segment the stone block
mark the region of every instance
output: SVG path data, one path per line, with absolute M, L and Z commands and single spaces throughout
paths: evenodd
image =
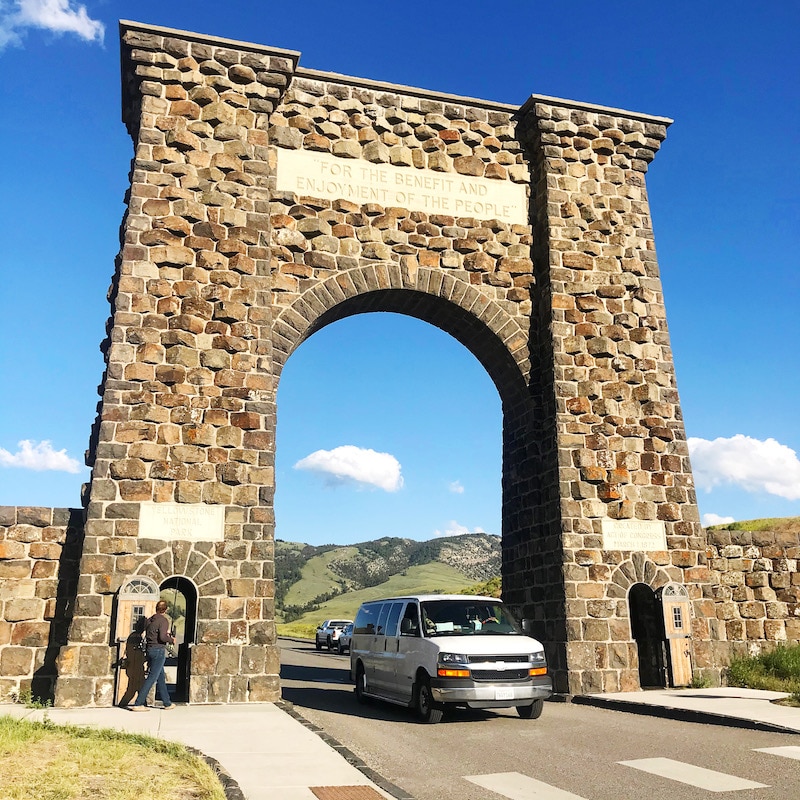
M 50 622 L 19 622 L 12 625 L 11 638 L 11 644 L 25 647 L 38 648 L 47 646 L 50 629 Z
M 7 646 L 0 650 L 0 675 L 5 677 L 10 676 L 14 677 L 27 676 L 31 675 L 33 664 L 33 650 L 28 647 Z
M 25 545 L 23 542 L 11 540 L 0 540 L 0 559 L 4 560 L 17 559 L 21 559 L 25 558 L 27 554 Z
M 92 678 L 84 677 L 68 677 L 61 673 L 57 683 L 56 698 L 55 706 L 63 708 L 87 707 L 91 705 L 94 699 L 95 683 Z
M 3 610 L 3 618 L 8 622 L 17 622 L 31 620 L 41 620 L 44 608 L 44 601 L 36 598 L 21 598 L 17 599 L 10 599 L 5 602 Z
M 280 699 L 280 682 L 278 674 L 272 675 L 260 675 L 250 677 L 248 683 L 248 699 L 252 702 L 275 702 Z
M 203 644 L 219 644 L 228 643 L 230 636 L 230 623 L 223 621 L 201 621 L 198 623 L 197 638 L 197 642 Z

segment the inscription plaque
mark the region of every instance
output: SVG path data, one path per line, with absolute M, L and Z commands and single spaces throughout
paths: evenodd
M 224 536 L 225 506 L 216 505 L 169 503 L 141 503 L 140 512 L 139 537 L 169 541 L 181 540 L 190 541 L 222 541 Z
M 661 521 L 628 519 L 618 520 L 606 518 L 601 521 L 603 542 L 603 550 L 649 551 L 663 551 L 667 550 L 665 522 Z
M 323 153 L 277 148 L 277 190 L 327 199 L 343 199 L 361 203 L 373 203 L 432 213 L 500 220 L 508 223 L 528 224 L 526 188 L 523 184 L 431 170 L 372 163 L 359 159 L 346 159 Z

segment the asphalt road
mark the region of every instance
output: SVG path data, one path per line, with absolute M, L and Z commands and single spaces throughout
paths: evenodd
M 435 726 L 419 723 L 410 710 L 378 702 L 365 706 L 357 704 L 349 678 L 349 657 L 315 650 L 313 644 L 282 641 L 282 693 L 301 715 L 344 745 L 383 777 L 418 800 L 667 800 L 699 800 L 713 797 L 762 800 L 800 800 L 800 736 L 753 731 L 668 720 L 564 703 L 547 703 L 539 720 L 521 720 L 513 709 L 488 712 L 457 711 Z M 759 750 L 783 748 L 769 753 Z

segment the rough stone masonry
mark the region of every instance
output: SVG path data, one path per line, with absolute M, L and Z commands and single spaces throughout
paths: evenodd
M 519 107 L 301 69 L 295 52 L 123 21 L 121 28 L 123 117 L 135 145 L 121 246 L 111 287 L 101 397 L 87 457 L 93 473 L 84 504 L 81 559 L 73 594 L 64 589 L 68 633 L 30 654 L 0 646 L 0 671 L 20 687 L 31 673 L 53 678 L 58 705 L 108 705 L 112 702 L 114 594 L 129 576 L 185 577 L 198 589 L 197 632 L 191 656 L 191 702 L 273 701 L 279 697 L 279 663 L 274 620 L 274 472 L 277 387 L 283 365 L 302 341 L 332 321 L 369 310 L 410 314 L 448 331 L 480 360 L 497 387 L 503 406 L 503 597 L 535 622 L 547 646 L 557 691 L 577 693 L 638 688 L 637 648 L 631 637 L 627 591 L 637 581 L 656 588 L 670 581 L 686 585 L 692 598 L 694 666 L 717 676 L 726 651 L 710 645 L 725 636 L 707 621 L 716 608 L 679 404 L 644 177 L 671 120 L 535 95 Z M 618 543 L 634 529 L 643 543 L 621 550 Z M 18 510 L 3 534 L 13 541 L 18 529 Z

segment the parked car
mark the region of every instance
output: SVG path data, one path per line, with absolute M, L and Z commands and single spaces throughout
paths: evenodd
M 315 640 L 316 649 L 321 650 L 323 646 L 327 646 L 330 651 L 337 645 L 339 637 L 342 631 L 348 624 L 352 623 L 352 620 L 344 620 L 327 620 L 321 623 L 316 629 Z
M 523 719 L 535 719 L 541 715 L 544 702 L 553 692 L 542 643 L 526 635 L 527 621 L 522 626 L 508 608 L 497 598 L 465 595 L 422 595 L 391 598 L 364 603 L 356 616 L 350 647 L 351 673 L 357 700 L 363 703 L 375 698 L 414 708 L 423 722 L 438 723 L 447 705 L 482 709 L 513 707 Z
M 338 638 L 338 653 L 341 654 L 350 650 L 352 634 L 354 626 L 354 623 L 349 623 L 342 631 Z

